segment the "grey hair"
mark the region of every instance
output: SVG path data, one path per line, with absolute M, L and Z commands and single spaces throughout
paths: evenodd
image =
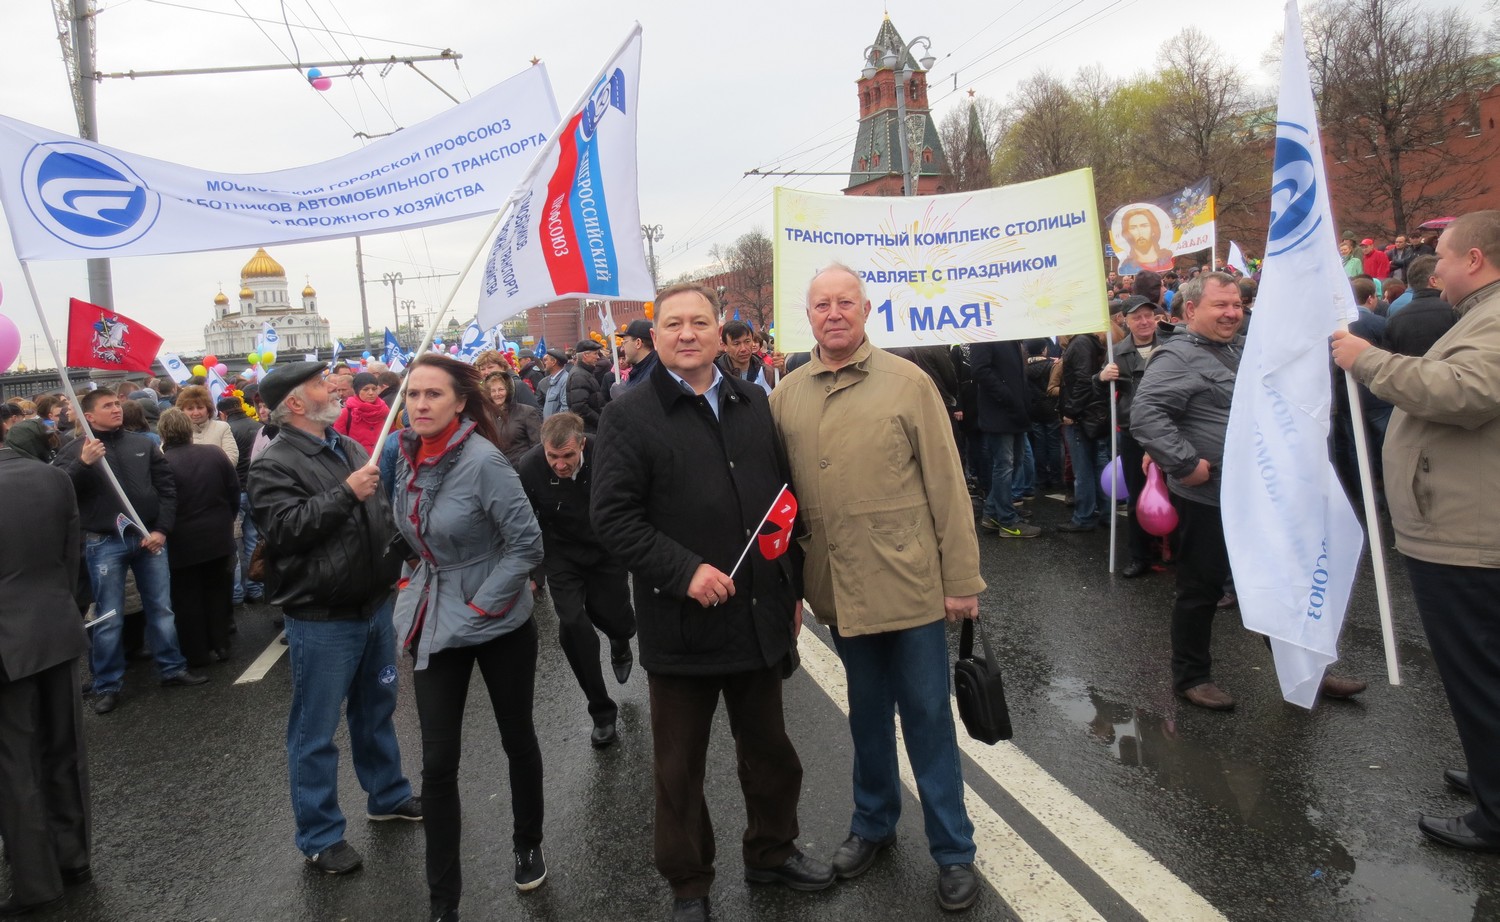
M 294 396 L 303 401 L 306 400 L 305 388 L 306 381 L 288 392 L 270 413 L 268 423 L 282 429 L 289 424 L 293 414 L 288 405 L 287 400 Z
M 823 274 L 834 271 L 846 273 L 854 279 L 858 285 L 860 306 L 869 300 L 867 289 L 864 280 L 854 269 L 843 263 L 834 261 L 817 270 L 809 281 L 808 287 L 804 300 L 805 307 L 810 308 L 810 299 L 811 287 Z

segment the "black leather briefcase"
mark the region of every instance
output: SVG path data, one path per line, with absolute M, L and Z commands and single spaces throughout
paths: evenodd
M 963 619 L 958 659 L 954 666 L 954 686 L 960 716 L 970 737 L 990 745 L 1012 738 L 1013 733 L 998 662 L 993 652 L 982 622 L 978 628 L 984 653 L 983 658 L 975 657 L 973 648 L 976 619 Z

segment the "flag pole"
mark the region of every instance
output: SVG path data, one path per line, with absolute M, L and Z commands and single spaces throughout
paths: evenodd
M 67 375 L 67 366 L 59 352 L 40 302 L 40 297 L 27 260 L 20 260 L 22 271 L 45 339 L 56 364 L 63 387 L 64 394 L 71 405 L 76 423 L 82 430 L 86 439 L 95 439 L 94 434 L 85 417 L 82 406 Z M 121 502 L 133 525 L 139 530 L 143 538 L 149 537 L 150 533 L 143 520 L 130 501 L 106 459 L 101 459 L 100 467 Z
M 575 113 L 581 109 L 604 74 L 602 67 L 572 106 L 563 112 L 557 125 L 545 143 L 537 151 L 536 155 L 493 220 L 458 277 L 442 307 L 431 325 L 425 338 L 415 355 L 420 358 L 429 349 L 436 330 L 441 324 L 466 278 L 481 254 L 492 245 L 492 239 L 501 222 L 508 217 L 516 203 L 528 188 L 543 160 L 553 149 Z M 409 365 L 375 444 L 377 456 L 372 456 L 370 466 L 378 465 L 378 453 L 383 451 L 383 444 L 398 417 L 404 397 L 404 383 L 411 370 Z M 605 68 L 618 57 L 641 30 L 640 23 L 636 22 L 616 49 L 606 60 Z
M 789 485 L 785 482 L 778 491 L 759 524 L 758 524 L 729 575 L 729 580 L 733 579 L 739 567 L 747 555 L 750 548 L 758 539 L 760 530 L 768 519 L 771 512 L 775 510 L 776 505 Z
M 1117 468 L 1109 479 L 1109 500 L 1108 511 L 1110 526 L 1109 532 L 1110 536 L 1108 562 L 1108 572 L 1113 574 L 1115 569 L 1117 542 L 1117 481 L 1123 477 L 1123 471 Z M 1111 457 L 1110 467 L 1115 467 L 1119 459 L 1118 450 L 1118 431 L 1117 380 L 1110 380 L 1109 385 Z M 1111 320 L 1106 343 L 1108 364 L 1114 364 L 1114 328 Z
M 1352 373 L 1345 372 L 1344 376 L 1349 398 L 1351 428 L 1354 433 L 1357 461 L 1365 514 L 1368 543 L 1370 548 L 1389 685 L 1402 685 L 1394 635 L 1392 614 L 1382 533 L 1375 498 L 1368 440 L 1358 388 Z M 1342 327 L 1347 331 L 1347 323 Z

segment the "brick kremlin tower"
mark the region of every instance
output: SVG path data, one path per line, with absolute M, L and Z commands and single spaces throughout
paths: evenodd
M 911 145 L 911 162 L 915 195 L 936 194 L 952 191 L 952 178 L 929 107 L 926 72 L 917 62 L 886 15 L 868 54 L 865 70 L 857 84 L 860 107 L 860 122 L 845 195 L 903 195 L 903 186 L 900 131 L 896 95 L 898 70 L 911 74 L 907 86 L 906 113 Z M 885 63 L 886 56 L 893 52 L 899 56 L 894 69 Z

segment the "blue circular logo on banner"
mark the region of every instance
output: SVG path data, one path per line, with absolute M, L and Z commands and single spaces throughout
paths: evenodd
M 1267 245 L 1267 257 L 1279 255 L 1297 247 L 1320 225 L 1322 218 L 1317 207 L 1319 193 L 1311 136 L 1307 129 L 1295 123 L 1282 121 L 1277 124 L 1271 199 L 1271 219 Z
M 76 247 L 97 250 L 115 249 L 140 239 L 153 225 L 160 211 L 160 198 L 126 163 L 109 153 L 79 142 L 54 142 L 36 145 L 27 156 L 22 169 L 22 188 L 26 203 L 34 218 L 52 235 Z

